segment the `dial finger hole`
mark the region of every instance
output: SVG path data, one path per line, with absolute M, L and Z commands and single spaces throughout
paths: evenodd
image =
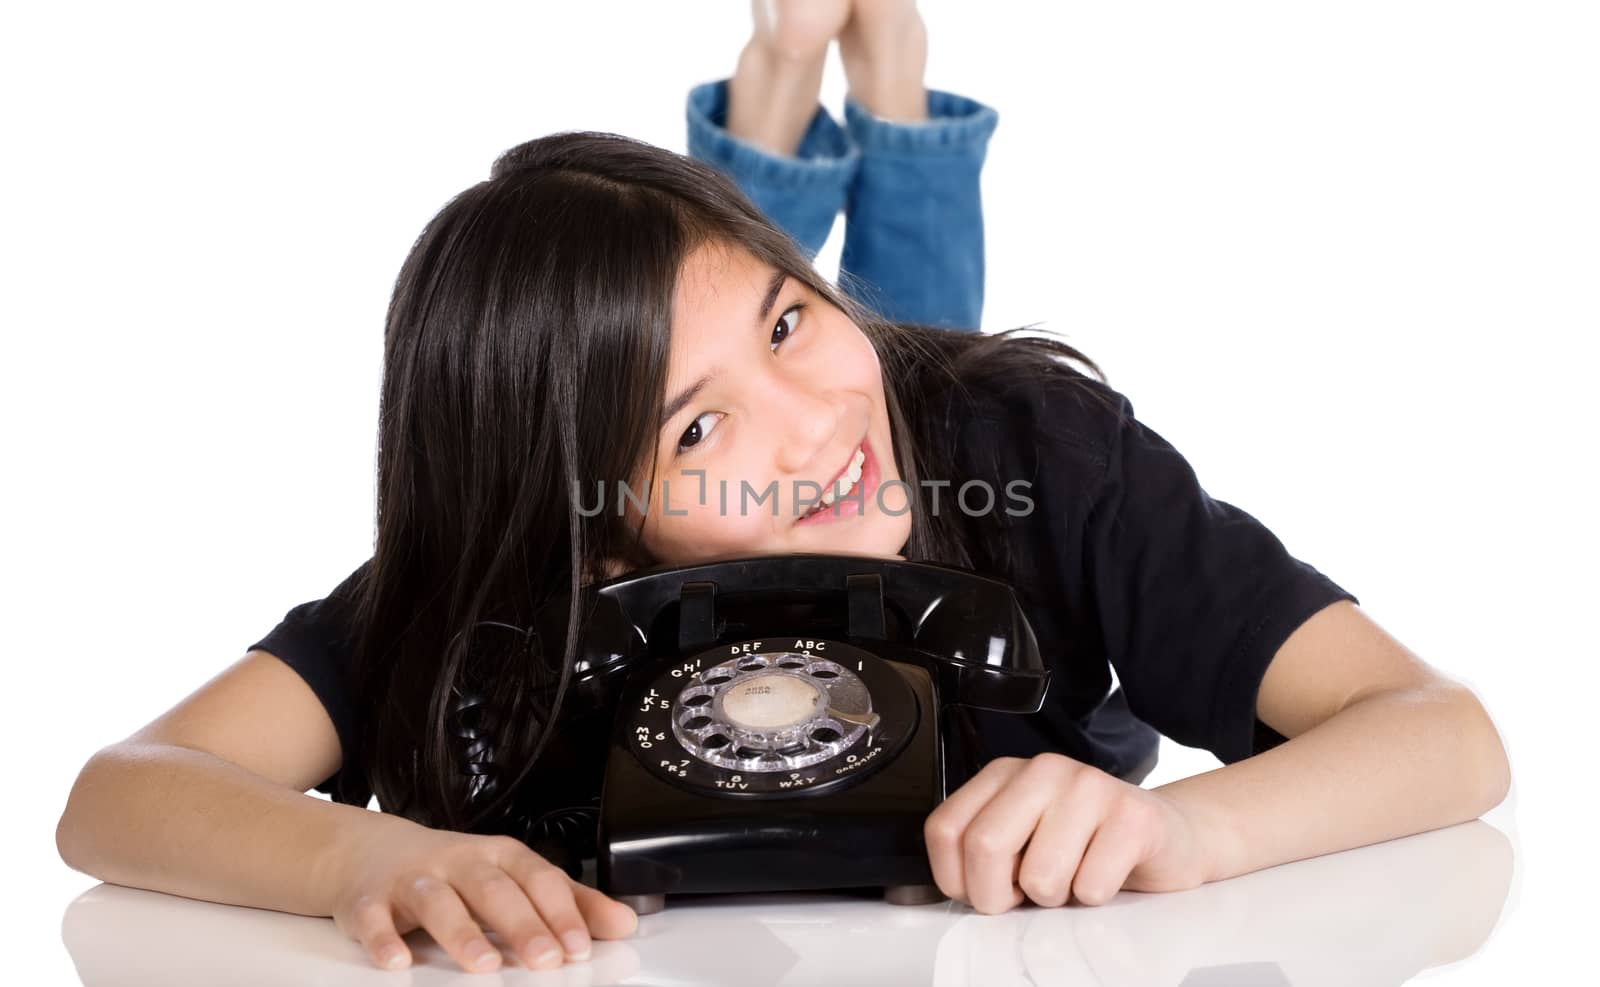
M 732 673 L 723 669 L 714 669 L 706 674 L 703 679 L 704 684 L 715 686 L 724 684 L 732 679 Z
M 841 732 L 831 727 L 823 726 L 812 731 L 811 736 L 814 741 L 824 744 L 829 744 L 836 743 L 842 736 Z
M 810 671 L 812 677 L 825 680 L 829 680 L 838 678 L 838 672 L 827 668 L 815 668 Z
M 767 660 L 763 657 L 757 657 L 753 656 L 742 660 L 738 663 L 737 668 L 742 671 L 752 671 L 761 669 L 767 667 Z
M 734 756 L 743 759 L 748 759 L 753 760 L 761 757 L 765 752 L 761 750 L 745 746 L 739 746 L 734 751 Z
M 706 692 L 698 694 L 687 696 L 682 699 L 682 705 L 692 708 L 699 708 L 708 705 L 712 700 L 712 696 Z
M 683 722 L 683 726 L 687 729 L 694 731 L 703 730 L 712 723 L 711 718 L 701 715 L 697 715 L 689 718 Z

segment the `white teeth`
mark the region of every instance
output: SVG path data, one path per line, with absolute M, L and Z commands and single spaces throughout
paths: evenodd
M 827 489 L 822 495 L 821 507 L 831 506 L 836 500 L 852 491 L 861 478 L 864 460 L 864 450 L 858 448 L 850 463 L 835 485 Z

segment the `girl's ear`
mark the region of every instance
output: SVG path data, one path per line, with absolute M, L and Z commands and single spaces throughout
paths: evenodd
M 622 576 L 638 567 L 637 563 L 630 560 L 612 556 L 607 556 L 601 561 L 599 577 L 602 580 L 610 580 Z
M 619 550 L 603 552 L 598 560 L 592 563 L 590 571 L 586 573 L 585 584 L 591 584 L 606 581 L 617 578 L 635 570 L 654 564 L 632 541 L 632 535 L 623 535 L 630 540 L 627 544 L 620 546 L 613 546 Z

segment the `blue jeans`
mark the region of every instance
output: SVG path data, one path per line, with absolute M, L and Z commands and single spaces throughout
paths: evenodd
M 693 86 L 687 97 L 688 154 L 725 172 L 774 224 L 789 234 L 812 260 L 821 249 L 841 207 L 846 213 L 846 229 L 838 279 L 839 289 L 888 319 L 976 332 L 980 327 L 984 284 L 984 241 L 979 176 L 999 113 L 976 100 L 929 88 L 927 123 L 896 123 L 875 117 L 853 100 L 845 100 L 843 127 L 819 105 L 794 156 L 778 156 L 727 133 L 727 79 Z

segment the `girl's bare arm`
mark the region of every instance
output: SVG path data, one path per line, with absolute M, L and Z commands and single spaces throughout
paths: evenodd
M 499 932 L 529 967 L 549 967 L 588 955 L 590 935 L 611 939 L 631 933 L 635 919 L 626 907 L 578 884 L 514 839 L 436 831 L 396 816 L 309 797 L 303 792 L 338 769 L 341 753 L 334 726 L 312 691 L 294 671 L 268 652 L 253 651 L 147 727 L 94 755 L 79 774 L 57 829 L 57 848 L 68 865 L 106 881 L 219 902 L 334 917 L 345 932 L 362 943 L 379 966 L 404 966 L 411 957 L 400 936 L 411 928 L 424 927 L 466 970 L 493 970 L 501 960 L 471 913 Z
M 1312 616 L 1285 640 L 1263 676 L 1257 702 L 1259 718 L 1291 741 L 1239 762 L 1165 785 L 1155 790 L 1213 823 L 1215 853 L 1209 880 L 1218 880 L 1282 863 L 1432 830 L 1475 818 L 1502 802 L 1510 790 L 1512 772 L 1504 744 L 1484 705 L 1470 689 L 1444 676 L 1393 637 L 1354 603 L 1340 600 Z
M 106 881 L 209 900 L 314 915 L 332 915 L 333 890 L 329 867 L 352 832 L 365 832 L 405 821 L 354 807 L 327 802 L 302 793 L 337 769 L 341 749 L 331 721 L 312 692 L 294 671 L 266 652 L 255 651 L 130 738 L 95 753 L 81 771 L 57 829 L 57 846 L 68 865 Z

